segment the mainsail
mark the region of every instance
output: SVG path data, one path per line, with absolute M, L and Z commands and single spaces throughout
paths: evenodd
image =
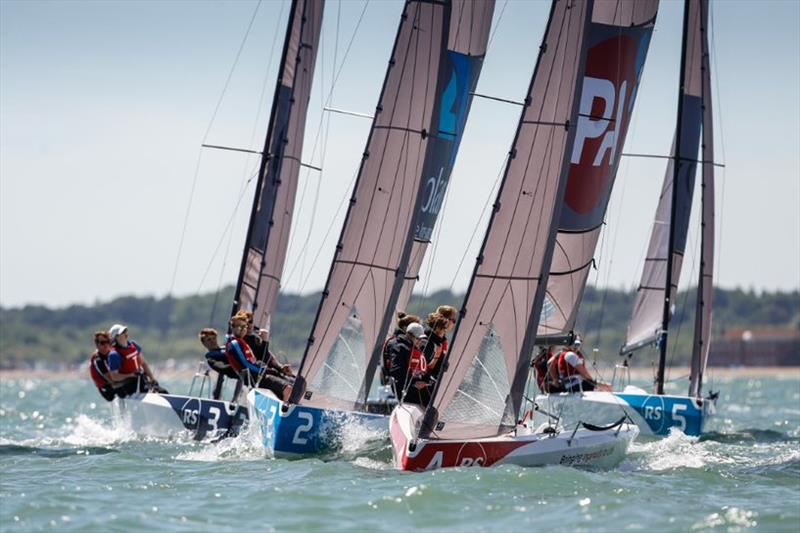
M 267 325 L 275 309 L 287 250 L 300 168 L 307 110 L 310 96 L 324 8 L 324 0 L 293 0 L 290 13 L 268 131 L 266 137 L 240 272 L 234 297 L 233 310 L 244 309 L 253 311 L 256 325 Z
M 438 438 L 474 438 L 497 435 L 514 427 L 521 404 L 546 286 L 577 130 L 581 89 L 588 71 L 587 53 L 598 25 L 622 28 L 650 23 L 656 15 L 657 1 L 612 2 L 554 1 L 547 28 L 503 180 L 454 336 L 449 359 L 449 371 L 441 373 L 421 431 L 423 437 L 433 433 Z
M 470 88 L 469 83 L 439 86 L 450 66 L 446 62 L 459 60 L 450 54 L 451 50 L 464 54 L 484 50 L 494 2 L 439 2 L 408 0 L 405 5 L 383 88 L 348 211 L 318 312 L 300 368 L 292 401 L 322 407 L 350 409 L 366 399 L 378 358 L 377 345 L 382 341 L 401 291 L 411 259 L 415 225 L 423 205 L 423 177 L 430 144 L 446 125 L 433 119 L 436 113 L 458 124 L 465 110 L 441 107 L 447 104 L 465 103 L 469 98 L 462 92 Z M 448 88 L 457 94 L 441 95 Z
M 537 334 L 539 342 L 557 342 L 553 337 L 563 336 L 573 330 L 588 277 L 616 175 L 655 21 L 651 19 L 624 26 L 593 24 L 587 37 L 587 64 L 581 92 L 576 138 L 570 157 L 569 174 L 559 223 L 555 249 Z
M 684 15 L 684 32 L 677 123 L 671 155 L 661 192 L 644 267 L 625 344 L 620 353 L 627 353 L 658 341 L 661 351 L 656 387 L 658 393 L 662 395 L 668 325 L 675 308 L 677 291 L 687 239 L 701 131 L 704 121 L 704 86 L 703 59 L 706 23 L 702 19 L 708 9 L 701 9 L 700 0 L 691 0 L 686 3 Z M 710 104 L 706 112 L 710 115 Z M 710 295 L 708 301 L 710 313 Z

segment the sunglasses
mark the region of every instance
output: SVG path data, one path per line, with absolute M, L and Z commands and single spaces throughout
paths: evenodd
M 101 346 L 104 345 L 108 345 L 111 343 L 107 340 L 102 340 L 100 341 L 96 341 L 96 344 Z

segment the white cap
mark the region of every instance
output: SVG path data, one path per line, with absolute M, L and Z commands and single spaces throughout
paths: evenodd
M 427 339 L 427 337 L 424 333 L 424 330 L 422 325 L 418 323 L 410 323 L 406 329 L 406 333 L 418 339 L 423 340 Z
M 127 326 L 120 324 L 113 324 L 109 330 L 109 334 L 112 339 L 116 339 L 119 335 L 127 331 Z
M 582 340 L 580 336 L 578 335 L 576 335 L 573 341 L 573 346 L 579 347 L 582 343 Z

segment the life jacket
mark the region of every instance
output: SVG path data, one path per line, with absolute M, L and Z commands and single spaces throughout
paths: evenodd
M 110 384 L 107 380 L 104 375 L 108 373 L 107 356 L 103 356 L 99 352 L 95 351 L 90 358 L 89 369 L 90 377 L 98 389 L 101 389 Z
M 123 373 L 132 374 L 137 372 L 141 367 L 141 348 L 135 341 L 129 341 L 126 347 L 115 345 L 114 349 L 121 357 L 121 366 L 118 372 Z
M 416 377 L 420 377 L 427 373 L 428 367 L 426 359 L 423 352 L 416 348 L 412 348 L 411 356 L 409 360 L 408 370 L 410 375 Z
M 557 366 L 560 379 L 565 387 L 570 387 L 582 382 L 583 380 L 576 368 L 571 365 L 566 361 L 566 357 L 570 354 L 573 353 L 578 356 L 581 364 L 584 364 L 584 355 L 579 351 L 565 350 L 559 354 L 558 359 Z
M 252 350 L 245 340 L 242 338 L 231 336 L 226 345 L 226 351 L 225 351 L 228 363 L 238 375 L 245 367 L 240 362 L 236 352 L 236 345 L 242 351 L 247 361 L 254 365 L 258 365 Z

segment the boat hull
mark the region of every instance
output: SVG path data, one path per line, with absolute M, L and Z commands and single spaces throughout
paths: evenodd
M 171 438 L 188 434 L 196 440 L 215 439 L 236 435 L 248 419 L 248 411 L 246 406 L 218 400 L 180 395 L 151 393 L 140 393 L 118 400 L 121 413 L 133 431 L 140 435 L 158 438 Z
M 661 437 L 669 435 L 674 428 L 690 436 L 701 436 L 708 420 L 715 412 L 715 399 L 668 395 L 652 395 L 637 387 L 628 386 L 624 391 L 611 393 L 595 391 L 571 394 L 564 393 L 537 396 L 536 402 L 539 408 L 551 414 L 559 417 L 562 423 L 568 426 L 580 420 L 602 425 L 619 419 L 623 412 L 638 426 L 643 436 L 652 437 Z M 548 416 L 540 412 L 537 416 L 537 422 L 543 422 Z
M 403 405 L 395 409 L 390 418 L 390 427 L 395 467 L 401 470 L 422 471 L 448 467 L 478 466 L 483 467 L 504 464 L 512 464 L 525 467 L 550 465 L 583 466 L 598 468 L 612 468 L 622 461 L 630 444 L 639 432 L 635 425 L 623 424 L 611 429 L 596 431 L 581 429 L 574 431 L 561 431 L 554 434 L 526 432 L 524 427 L 515 434 L 465 441 L 457 440 L 421 439 L 413 440 L 423 413 L 419 406 Z
M 345 431 L 362 430 L 366 436 L 385 436 L 388 432 L 388 415 L 317 408 L 305 405 L 287 404 L 277 398 L 271 391 L 263 389 L 253 389 L 248 394 L 247 399 L 251 412 L 251 418 L 258 421 L 261 430 L 263 445 L 274 457 L 295 458 L 311 455 L 321 455 L 334 453 L 342 448 L 343 438 Z

